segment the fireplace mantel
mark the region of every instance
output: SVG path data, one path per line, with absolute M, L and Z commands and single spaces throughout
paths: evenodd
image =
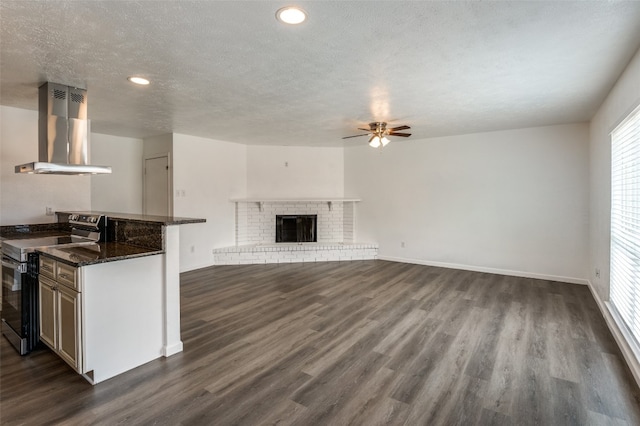
M 362 200 L 358 198 L 261 198 L 257 197 L 255 198 L 234 198 L 229 201 L 236 203 L 257 203 L 260 211 L 262 212 L 264 203 L 307 203 L 314 202 L 327 203 L 331 211 L 334 202 L 359 202 Z
M 296 198 L 267 198 L 253 197 L 251 198 L 234 198 L 229 201 L 234 202 L 359 202 L 362 200 L 358 198 Z

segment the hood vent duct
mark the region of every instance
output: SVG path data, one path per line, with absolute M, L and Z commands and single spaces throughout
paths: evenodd
M 53 83 L 46 83 L 39 88 L 39 120 L 38 124 L 39 142 L 39 161 L 16 166 L 15 173 L 55 174 L 74 175 L 111 173 L 111 168 L 104 166 L 93 166 L 88 164 L 89 121 L 87 117 L 87 94 L 86 90 Z

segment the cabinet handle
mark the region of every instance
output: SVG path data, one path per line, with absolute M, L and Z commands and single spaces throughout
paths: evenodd
M 42 265 L 41 268 L 45 270 L 51 271 L 54 269 L 51 266 L 47 265 Z
M 68 275 L 64 273 L 60 273 L 57 275 L 61 278 L 66 279 L 70 279 L 72 278 Z

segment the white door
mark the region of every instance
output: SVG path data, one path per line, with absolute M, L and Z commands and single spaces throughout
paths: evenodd
M 144 214 L 150 215 L 171 216 L 170 201 L 170 190 L 169 159 L 168 154 L 156 157 L 145 159 L 144 170 L 144 198 L 143 202 Z

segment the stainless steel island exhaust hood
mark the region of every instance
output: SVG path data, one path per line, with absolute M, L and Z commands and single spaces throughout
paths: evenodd
M 111 168 L 106 166 L 95 166 L 87 164 L 88 158 L 89 121 L 87 117 L 87 94 L 86 90 L 53 83 L 46 83 L 39 88 L 39 120 L 38 124 L 39 142 L 39 161 L 15 166 L 15 173 L 55 174 L 74 175 L 111 173 Z

